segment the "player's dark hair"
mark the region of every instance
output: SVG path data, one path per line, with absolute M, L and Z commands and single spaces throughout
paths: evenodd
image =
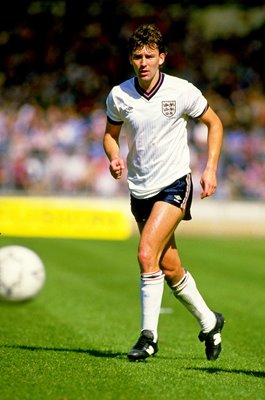
M 129 54 L 132 54 L 135 50 L 140 49 L 144 46 L 148 46 L 152 48 L 158 48 L 159 53 L 167 53 L 166 45 L 165 45 L 163 37 L 159 29 L 153 24 L 143 24 L 138 27 L 134 32 L 130 38 L 129 37 L 128 46 Z

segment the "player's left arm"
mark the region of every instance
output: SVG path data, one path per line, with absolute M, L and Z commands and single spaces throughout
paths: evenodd
M 217 170 L 222 146 L 223 134 L 223 127 L 222 123 L 220 119 L 210 106 L 205 113 L 198 119 L 207 126 L 208 130 L 208 136 L 207 140 L 208 146 L 208 157 L 206 166 L 204 171 L 202 175 L 200 183 L 202 187 L 201 199 L 210 196 L 215 193 L 217 186 Z

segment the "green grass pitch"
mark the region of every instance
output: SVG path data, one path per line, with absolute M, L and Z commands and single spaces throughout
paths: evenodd
M 223 332 L 223 350 L 218 360 L 214 362 L 206 361 L 203 345 L 197 338 L 199 327 L 196 321 L 170 293 L 169 289 L 165 286 L 159 329 L 159 353 L 141 364 L 127 362 L 127 352 L 138 338 L 140 321 L 139 298 L 139 277 L 136 259 L 137 237 L 126 241 L 111 241 L 21 238 L 7 238 L 1 237 L 0 245 L 18 244 L 30 247 L 42 257 L 46 266 L 47 280 L 42 292 L 33 300 L 22 304 L 10 304 L 0 301 L 0 400 L 108 400 L 168 399 L 189 400 L 252 400 L 265 399 L 265 342 L 264 338 L 265 292 L 265 251 L 264 238 L 230 238 L 178 237 L 179 250 L 184 264 L 192 273 L 201 292 L 210 306 L 225 315 L 226 323 Z

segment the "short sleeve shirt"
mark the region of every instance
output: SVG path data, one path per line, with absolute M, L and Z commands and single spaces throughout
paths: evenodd
M 107 118 L 111 124 L 124 124 L 128 145 L 127 167 L 128 171 L 128 184 L 131 194 L 137 198 L 148 198 L 157 194 L 163 189 L 186 174 L 190 172 L 190 157 L 187 136 L 187 117 L 198 118 L 207 110 L 207 101 L 199 89 L 187 81 L 170 75 L 164 74 L 160 72 L 159 79 L 152 91 L 148 94 L 140 87 L 136 78 L 132 78 L 114 87 L 109 94 L 106 101 L 107 109 Z

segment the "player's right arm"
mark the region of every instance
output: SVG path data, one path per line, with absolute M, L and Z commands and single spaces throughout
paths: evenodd
M 125 167 L 124 161 L 120 156 L 119 137 L 121 129 L 121 125 L 114 125 L 109 122 L 107 122 L 104 136 L 103 140 L 103 144 L 104 150 L 110 162 L 110 172 L 112 176 L 116 179 L 120 179 L 123 171 Z

